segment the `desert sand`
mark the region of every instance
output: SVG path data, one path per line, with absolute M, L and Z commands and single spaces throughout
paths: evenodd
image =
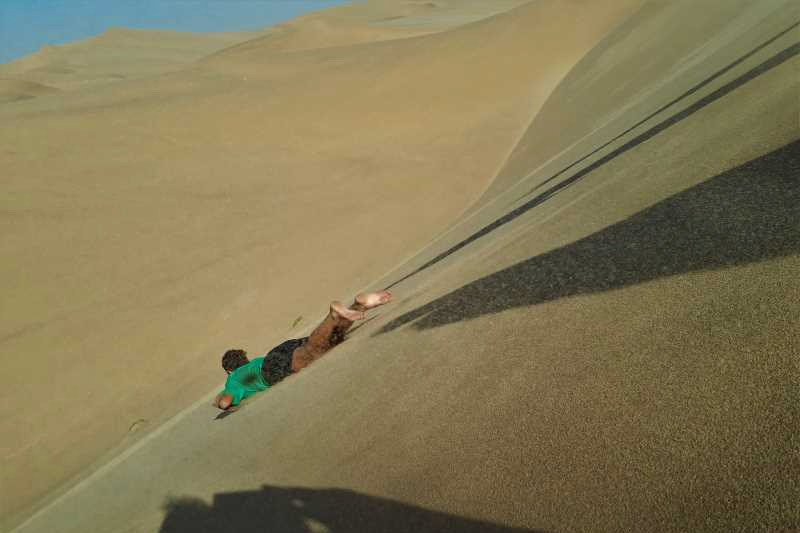
M 201 34 L 186 32 L 116 28 L 110 28 L 102 34 L 88 39 L 59 46 L 45 46 L 37 52 L 6 64 L 0 65 L 0 79 L 25 81 L 63 90 L 84 89 L 94 86 L 134 79 L 152 77 L 177 70 L 212 53 L 275 31 L 270 28 L 263 31 Z
M 78 70 L 65 86 L 18 71 L 2 89 L 28 96 L 0 103 L 0 166 L 3 170 L 2 360 L 2 435 L 2 528 L 22 532 L 49 531 L 386 531 L 790 531 L 800 522 L 796 488 L 800 317 L 800 150 L 797 9 L 788 1 L 669 2 L 548 0 L 488 3 L 452 0 L 432 2 L 368 1 L 308 15 L 227 46 L 185 57 L 161 71 L 119 79 L 81 83 Z M 317 363 L 220 419 L 209 401 L 224 379 L 218 356 L 229 347 L 243 347 L 255 355 L 285 339 L 309 332 L 329 302 L 367 288 L 391 287 L 397 298 Z M 102 58 L 104 46 L 95 42 L 80 53 Z

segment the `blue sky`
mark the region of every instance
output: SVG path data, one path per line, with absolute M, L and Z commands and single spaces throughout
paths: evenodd
M 201 32 L 246 30 L 262 28 L 307 12 L 346 3 L 348 0 L 0 0 L 0 64 L 34 52 L 44 45 L 61 44 L 87 38 L 101 33 L 109 27 L 122 27 L 148 29 L 166 29 Z

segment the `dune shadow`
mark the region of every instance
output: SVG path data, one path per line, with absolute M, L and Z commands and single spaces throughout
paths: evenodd
M 376 334 L 386 333 L 411 322 L 416 329 L 427 329 L 516 307 L 536 305 L 561 298 L 616 289 L 660 278 L 696 271 L 725 268 L 800 253 L 800 141 L 795 141 L 777 150 L 732 169 L 662 201 L 620 222 L 573 243 L 521 262 L 477 280 L 398 317 L 383 326 Z
M 211 505 L 197 498 L 175 498 L 165 505 L 166 514 L 158 533 L 264 533 L 401 533 L 546 533 L 542 531 L 509 527 L 430 510 L 399 502 L 342 489 L 315 489 L 291 487 L 275 487 L 266 485 L 260 490 L 216 494 Z

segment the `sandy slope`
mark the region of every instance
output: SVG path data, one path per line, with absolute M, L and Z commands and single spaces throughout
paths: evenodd
M 652 2 L 631 17 L 617 34 L 592 50 L 561 84 L 548 102 L 548 106 L 538 114 L 484 198 L 488 199 L 534 171 L 544 175 L 559 169 L 559 159 L 564 159 L 562 152 L 568 150 L 593 151 L 605 140 L 598 133 L 605 128 L 623 132 L 660 107 L 668 104 L 676 97 L 675 88 L 677 83 L 684 83 L 687 88 L 700 84 L 713 73 L 708 71 L 708 61 L 723 63 L 744 55 L 750 51 L 750 42 L 738 40 L 739 32 L 770 14 L 770 5 L 763 6 L 744 1 L 708 2 L 703 5 L 704 15 L 698 20 L 686 19 L 684 4 L 680 2 L 664 3 Z M 666 43 L 650 36 L 654 32 L 681 36 Z M 742 160 L 750 159 L 755 153 L 741 153 Z M 579 97 L 590 92 L 593 98 Z
M 179 73 L 66 93 L 0 107 L 1 163 L 6 174 L 2 249 L 4 286 L 2 352 L 11 372 L 3 375 L 3 397 L 26 399 L 17 409 L 2 414 L 3 433 L 14 431 L 15 441 L 2 444 L 4 517 L 47 491 L 115 446 L 123 446 L 189 404 L 219 382 L 218 353 L 236 343 L 257 352 L 281 340 L 300 316 L 299 329 L 316 320 L 328 299 L 346 297 L 420 248 L 478 197 L 555 83 L 608 31 L 633 11 L 637 3 L 604 2 L 587 9 L 579 2 L 550 1 L 520 7 L 518 11 L 444 32 L 410 39 L 276 54 L 273 46 L 235 48 Z
M 30 520 L 21 531 L 260 531 L 268 524 L 271 531 L 789 531 L 799 520 L 794 496 L 800 295 L 790 280 L 798 268 L 798 151 L 797 38 L 789 2 L 730 2 L 701 12 L 689 1 L 646 4 L 541 2 L 445 33 L 351 47 L 283 54 L 283 62 L 244 46 L 217 55 L 190 72 L 65 100 L 66 107 L 44 112 L 19 103 L 0 135 L 22 139 L 2 163 L 15 170 L 15 203 L 4 208 L 20 228 L 2 244 L 26 269 L 3 271 L 15 309 L 2 353 L 39 353 L 57 344 L 60 357 L 7 361 L 25 381 L 4 384 L 4 393 L 62 398 L 82 388 L 105 399 L 103 405 L 82 401 L 85 417 L 62 402 L 23 406 L 7 423 L 30 448 L 2 450 L 11 474 L 41 483 L 28 493 L 15 481 L 17 506 L 44 490 L 58 476 L 35 468 L 78 468 L 165 399 L 177 408 L 208 386 L 216 355 L 234 338 L 250 349 L 308 329 L 323 300 L 347 294 L 377 277 L 449 223 L 451 230 L 374 285 L 392 285 L 398 297 L 333 353 L 223 420 L 206 404 L 187 410 Z M 82 163 L 81 147 L 63 147 L 79 126 L 96 157 Z M 498 179 L 466 217 L 456 218 L 497 173 Z M 43 152 L 51 157 L 36 177 L 23 171 Z M 64 181 L 92 192 L 80 198 L 55 181 L 68 168 Z M 674 50 L 655 62 L 644 43 Z M 49 250 L 42 264 L 26 242 Z M 44 420 L 49 433 L 18 426 Z M 35 382 L 55 366 L 59 381 Z M 114 137 L 100 125 L 110 123 L 125 131 Z

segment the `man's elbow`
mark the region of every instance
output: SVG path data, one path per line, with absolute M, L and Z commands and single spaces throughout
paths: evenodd
M 225 410 L 229 408 L 231 406 L 233 398 L 229 395 L 222 395 L 219 399 L 217 405 L 220 409 Z

